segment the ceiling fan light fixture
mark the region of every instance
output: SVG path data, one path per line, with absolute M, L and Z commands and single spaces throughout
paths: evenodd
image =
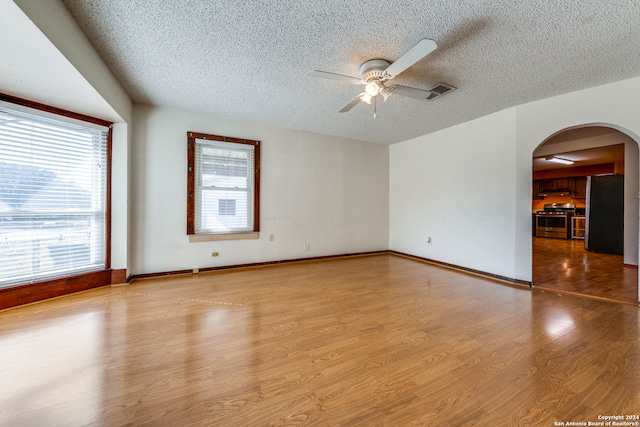
M 365 87 L 365 93 L 371 97 L 374 97 L 378 95 L 383 89 L 383 87 L 381 83 L 377 80 L 373 80 L 369 82 L 368 82 Z
M 363 102 L 367 104 L 371 104 L 371 102 L 372 96 L 365 92 L 365 93 L 362 94 L 360 98 L 362 101 Z
M 553 156 L 549 156 L 551 157 L 546 157 L 546 160 L 552 162 L 561 164 L 570 165 L 574 164 L 574 161 Z
M 386 101 L 391 94 L 392 92 L 388 89 L 385 86 L 380 93 L 382 95 L 383 99 L 383 101 Z

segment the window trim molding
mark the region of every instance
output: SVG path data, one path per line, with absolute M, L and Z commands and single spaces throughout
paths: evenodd
M 111 258 L 111 233 L 112 187 L 111 183 L 112 175 L 112 146 L 113 122 L 74 112 L 60 108 L 25 99 L 6 94 L 0 92 L 0 100 L 12 104 L 105 127 L 107 128 L 107 155 L 105 219 L 105 268 L 101 270 L 77 274 L 60 278 L 0 288 L 0 310 L 64 295 L 95 288 L 110 285 L 112 281 Z
M 24 99 L 1 93 L 0 94 L 0 100 L 6 102 L 41 111 L 86 122 L 110 128 L 112 127 L 113 123 L 105 120 L 59 108 L 29 100 Z
M 190 242 L 217 240 L 226 240 L 257 239 L 260 228 L 260 141 L 193 132 L 187 132 L 187 233 Z M 196 139 L 201 139 L 206 140 L 240 144 L 253 145 L 254 149 L 255 171 L 254 169 L 253 214 L 253 230 L 246 232 L 214 233 L 196 233 L 195 230 L 195 180 L 195 155 Z
M 196 234 L 188 235 L 189 242 L 200 242 L 213 241 L 236 240 L 244 240 L 259 239 L 259 232 L 239 232 L 237 233 L 218 233 L 200 234 Z

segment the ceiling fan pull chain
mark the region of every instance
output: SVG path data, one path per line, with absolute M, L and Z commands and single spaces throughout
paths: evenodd
M 374 98 L 373 96 L 374 112 L 374 116 L 373 114 L 374 119 L 376 118 L 377 114 L 376 115 L 377 111 L 377 96 L 375 96 Z

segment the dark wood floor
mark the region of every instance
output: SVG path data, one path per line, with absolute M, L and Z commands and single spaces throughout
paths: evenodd
M 638 338 L 638 307 L 607 301 L 497 283 L 490 280 L 391 255 L 374 256 L 143 280 L 127 286 L 100 289 L 0 312 L 0 426 L 295 426 L 552 426 L 562 422 L 597 422 L 600 415 L 640 415 L 640 342 Z
M 534 286 L 627 302 L 638 302 L 638 268 L 624 265 L 622 256 L 589 252 L 584 249 L 584 241 L 533 237 L 533 268 L 532 277 Z

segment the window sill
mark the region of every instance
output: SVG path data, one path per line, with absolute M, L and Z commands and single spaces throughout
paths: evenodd
M 215 234 L 200 234 L 188 235 L 189 241 L 190 242 L 221 241 L 222 240 L 242 240 L 259 239 L 259 232 L 244 232 L 242 233 Z

